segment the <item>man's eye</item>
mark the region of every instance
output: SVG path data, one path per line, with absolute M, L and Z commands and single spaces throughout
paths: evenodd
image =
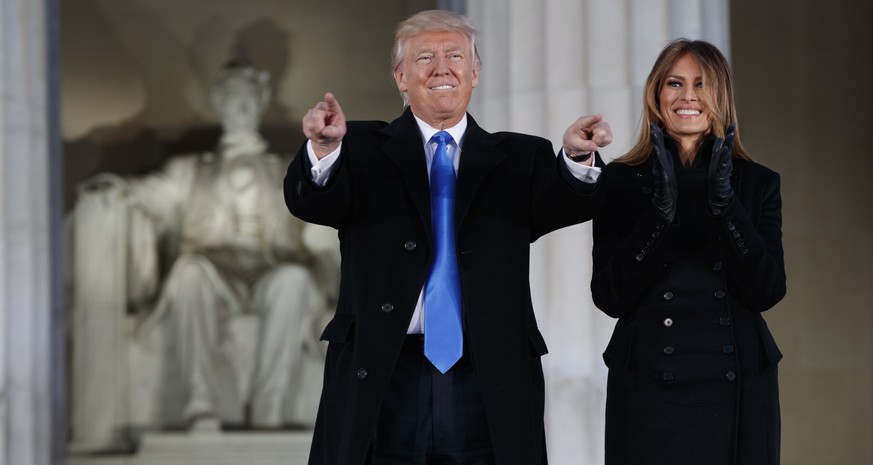
M 459 53 L 454 53 L 456 54 L 451 54 L 450 57 L 451 59 L 456 61 L 461 59 L 464 57 Z
M 424 63 L 428 63 L 432 60 L 432 56 L 420 56 L 417 61 L 420 62 Z

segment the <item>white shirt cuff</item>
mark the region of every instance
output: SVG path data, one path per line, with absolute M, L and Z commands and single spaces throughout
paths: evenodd
M 332 152 L 323 158 L 319 160 L 316 155 L 312 146 L 312 141 L 308 139 L 306 147 L 307 153 L 311 166 L 311 178 L 314 183 L 319 186 L 324 186 L 332 173 L 336 161 L 338 160 L 341 149 L 342 143 Z

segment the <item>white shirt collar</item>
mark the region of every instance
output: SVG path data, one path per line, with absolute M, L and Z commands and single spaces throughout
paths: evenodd
M 451 135 L 456 145 L 460 148 L 463 135 L 464 135 L 467 125 L 467 115 L 465 113 L 459 123 L 450 128 L 442 129 Z M 419 127 L 423 139 L 422 142 L 425 146 L 430 140 L 433 135 L 440 131 L 440 129 L 434 128 L 429 125 L 415 115 L 413 115 Z

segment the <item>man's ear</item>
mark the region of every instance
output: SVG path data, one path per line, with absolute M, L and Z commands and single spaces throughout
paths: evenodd
M 399 67 L 393 71 L 393 75 L 399 91 L 403 93 L 407 92 L 407 88 L 404 75 L 402 70 Z

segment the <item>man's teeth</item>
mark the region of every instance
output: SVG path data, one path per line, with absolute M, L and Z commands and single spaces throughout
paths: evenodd
M 677 114 L 682 115 L 698 115 L 701 113 L 700 110 L 686 109 L 680 109 L 676 111 Z
M 450 85 L 439 85 L 441 86 L 432 87 L 431 90 L 446 90 L 451 89 L 454 87 Z

